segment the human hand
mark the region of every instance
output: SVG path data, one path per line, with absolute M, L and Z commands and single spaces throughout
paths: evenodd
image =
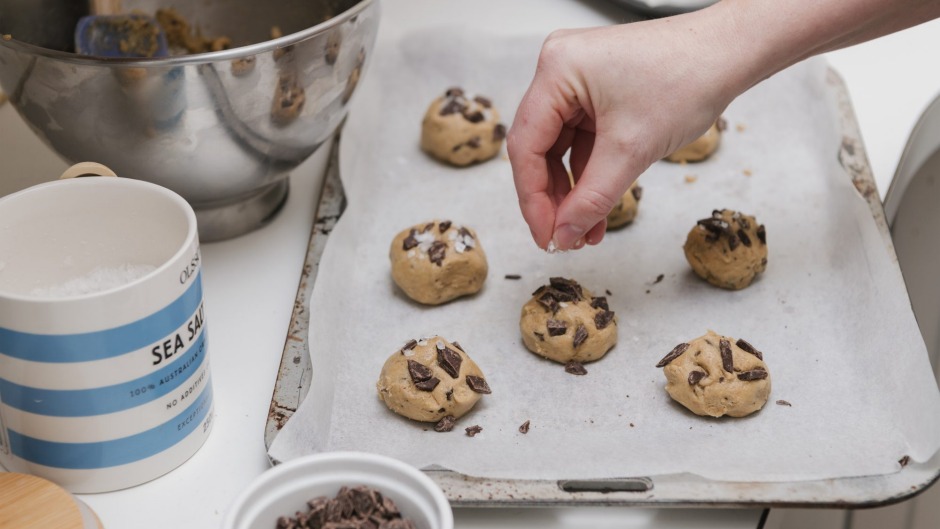
M 522 213 L 539 247 L 567 250 L 601 242 L 606 228 L 606 216 L 636 178 L 656 161 L 703 134 L 735 96 L 749 86 L 747 77 L 739 74 L 739 52 L 734 37 L 723 34 L 733 22 L 715 11 L 719 5 L 696 13 L 651 21 L 595 29 L 555 31 L 544 43 L 533 80 L 518 109 L 506 142 Z M 562 158 L 570 148 L 570 167 L 576 183 L 572 189 Z

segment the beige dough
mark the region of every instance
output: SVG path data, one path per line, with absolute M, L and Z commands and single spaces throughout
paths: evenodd
M 533 293 L 533 298 L 524 305 L 521 312 L 520 329 L 526 347 L 534 353 L 559 363 L 576 362 L 582 363 L 596 360 L 604 356 L 614 345 L 617 339 L 617 326 L 613 311 L 608 310 L 607 300 L 603 297 L 592 297 L 591 293 L 572 280 L 563 278 L 551 278 L 549 285 L 541 287 Z
M 636 216 L 638 209 L 638 204 L 642 197 L 642 187 L 635 182 L 621 198 L 617 204 L 607 216 L 607 229 L 610 230 L 619 228 L 631 223 Z
M 712 216 L 698 221 L 689 233 L 684 248 L 686 258 L 696 274 L 715 286 L 732 290 L 738 290 L 747 287 L 757 275 L 765 270 L 767 263 L 766 231 L 763 225 L 757 223 L 754 217 L 726 209 L 713 211 Z
M 486 256 L 474 230 L 445 221 L 434 221 L 416 225 L 401 232 L 393 239 L 389 252 L 394 282 L 412 299 L 423 304 L 438 305 L 462 296 L 477 293 L 482 287 L 488 272 Z
M 305 104 L 305 91 L 303 86 L 299 82 L 296 76 L 291 74 L 281 76 L 276 86 L 275 95 L 272 103 L 271 116 L 273 121 L 280 125 L 286 125 L 294 121 L 301 113 Z
M 421 148 L 437 159 L 458 166 L 464 166 L 491 159 L 498 154 L 506 134 L 506 127 L 499 122 L 500 115 L 488 98 L 481 96 L 469 96 L 461 88 L 450 88 L 445 94 L 432 102 L 423 119 L 421 138 Z
M 437 422 L 447 416 L 458 418 L 467 413 L 480 399 L 482 395 L 491 392 L 480 369 L 457 342 L 450 342 L 438 336 L 433 336 L 419 341 L 411 340 L 388 358 L 383 367 L 376 386 L 379 398 L 394 412 L 411 419 L 424 422 Z
M 688 343 L 680 344 L 660 361 L 657 367 L 663 367 L 667 381 L 666 390 L 671 397 L 697 415 L 719 417 L 726 415 L 733 417 L 743 417 L 761 409 L 768 399 L 771 389 L 771 380 L 768 369 L 762 358 L 762 353 L 745 341 L 719 335 L 710 330 L 707 334 Z
M 692 142 L 682 147 L 666 157 L 665 160 L 676 163 L 692 163 L 704 161 L 716 151 L 719 145 L 722 133 L 726 127 L 726 123 L 723 118 L 719 118 L 704 134 Z

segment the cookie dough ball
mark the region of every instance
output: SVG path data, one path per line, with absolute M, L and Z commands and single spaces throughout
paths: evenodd
M 480 369 L 457 342 L 449 342 L 438 335 L 418 341 L 411 340 L 388 358 L 383 367 L 376 386 L 379 398 L 394 412 L 411 419 L 424 422 L 438 422 L 448 416 L 458 418 L 470 411 L 483 395 L 492 393 Z
M 461 88 L 450 88 L 445 94 L 432 102 L 425 115 L 422 123 L 421 148 L 437 159 L 456 166 L 464 166 L 488 160 L 497 156 L 507 132 L 505 126 L 499 122 L 499 114 L 487 97 L 467 95 Z
M 614 312 L 610 311 L 605 297 L 595 297 L 573 280 L 559 277 L 550 278 L 550 284 L 541 287 L 533 293 L 533 298 L 522 307 L 520 329 L 526 347 L 534 353 L 560 363 L 577 362 L 582 363 L 596 360 L 604 356 L 614 345 L 617 339 L 617 326 Z
M 722 133 L 726 127 L 726 123 L 723 118 L 719 118 L 704 134 L 692 142 L 682 147 L 666 157 L 665 160 L 676 163 L 692 163 L 704 161 L 712 155 L 717 149 L 719 145 Z
M 732 290 L 738 290 L 747 287 L 757 275 L 765 270 L 767 262 L 766 228 L 757 222 L 753 216 L 743 214 L 730 210 L 713 210 L 712 216 L 698 221 L 689 233 L 684 248 L 686 258 L 696 274 L 715 286 Z
M 638 209 L 638 204 L 642 196 L 642 187 L 635 182 L 621 198 L 612 210 L 607 216 L 607 229 L 610 230 L 620 228 L 632 222 L 636 216 Z
M 279 125 L 286 125 L 292 123 L 301 113 L 305 104 L 305 90 L 294 75 L 286 75 L 279 78 L 272 104 L 271 113 L 272 120 Z
M 744 340 L 719 335 L 709 329 L 707 334 L 688 343 L 679 344 L 658 363 L 656 367 L 663 367 L 667 381 L 666 390 L 671 397 L 697 415 L 716 417 L 727 415 L 733 417 L 743 417 L 761 409 L 768 399 L 771 389 L 771 380 L 767 366 L 764 362 L 762 353 Z
M 389 254 L 392 267 L 392 276 L 396 284 L 412 299 L 423 304 L 438 305 L 462 296 L 476 293 L 482 288 L 488 269 L 486 257 L 473 229 L 453 224 L 450 220 L 434 221 L 414 226 L 399 233 L 392 242 Z

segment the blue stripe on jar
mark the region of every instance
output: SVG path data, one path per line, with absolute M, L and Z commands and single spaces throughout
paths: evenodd
M 211 381 L 200 396 L 184 411 L 172 419 L 152 429 L 130 436 L 118 439 L 98 442 L 76 443 L 67 443 L 47 441 L 24 435 L 8 428 L 11 453 L 28 462 L 55 468 L 83 470 L 107 468 L 136 462 L 158 454 L 174 446 L 199 428 L 209 412 L 212 404 Z
M 180 358 L 165 367 L 146 376 L 124 383 L 97 388 L 77 390 L 52 390 L 23 386 L 0 378 L 0 402 L 11 407 L 39 415 L 61 417 L 73 417 L 92 416 L 118 412 L 148 403 L 165 395 L 178 387 L 200 368 L 205 357 L 206 330 L 204 326 L 197 339 Z
M 122 326 L 96 332 L 73 334 L 51 335 L 20 332 L 0 327 L 0 354 L 29 361 L 55 363 L 71 363 L 93 361 L 119 356 L 149 345 L 173 333 L 190 318 L 202 302 L 201 270 L 186 291 L 178 298 L 162 309 L 144 318 Z

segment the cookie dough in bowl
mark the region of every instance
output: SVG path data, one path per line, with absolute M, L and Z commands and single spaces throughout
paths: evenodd
M 767 259 L 766 228 L 753 217 L 732 210 L 713 210 L 711 217 L 699 220 L 689 233 L 683 249 L 688 262 L 697 275 L 713 285 L 730 290 L 740 290 L 751 284 L 755 277 L 766 269 Z
M 615 345 L 617 338 L 617 325 L 614 312 L 610 311 L 605 297 L 593 297 L 590 291 L 584 289 L 574 280 L 558 277 L 552 277 L 549 284 L 541 287 L 533 293 L 533 298 L 522 307 L 520 329 L 525 346 L 535 354 L 560 363 L 576 362 L 583 363 L 600 359 Z
M 617 229 L 632 223 L 637 214 L 639 201 L 642 197 L 643 188 L 635 182 L 622 197 L 607 216 L 607 230 Z
M 469 95 L 460 88 L 449 88 L 445 94 L 432 102 L 422 121 L 421 148 L 438 160 L 457 166 L 465 166 L 491 159 L 498 154 L 506 134 L 506 128 L 500 121 L 500 115 L 489 98 L 479 95 Z
M 771 380 L 767 366 L 763 360 L 763 354 L 747 341 L 719 335 L 709 329 L 707 334 L 689 342 L 679 344 L 658 363 L 656 367 L 662 367 L 667 380 L 666 391 L 675 400 L 697 415 L 716 417 L 727 415 L 733 417 L 742 417 L 760 410 L 767 401 L 771 391 Z
M 418 340 L 411 340 L 389 357 L 383 366 L 376 386 L 379 398 L 395 413 L 417 421 L 428 422 L 453 421 L 470 411 L 483 395 L 492 393 L 481 370 L 457 342 L 450 342 L 438 335 Z
M 665 160 L 675 163 L 691 163 L 702 162 L 711 156 L 717 149 L 720 143 L 722 133 L 726 128 L 726 123 L 723 118 L 719 118 L 704 134 L 692 142 L 678 149 L 669 155 L 665 157 Z
M 476 232 L 468 227 L 457 225 L 448 220 L 435 220 L 405 229 L 393 239 L 389 252 L 394 282 L 412 299 L 423 304 L 438 305 L 459 297 L 476 293 L 482 288 L 488 272 L 486 256 L 477 238 Z

